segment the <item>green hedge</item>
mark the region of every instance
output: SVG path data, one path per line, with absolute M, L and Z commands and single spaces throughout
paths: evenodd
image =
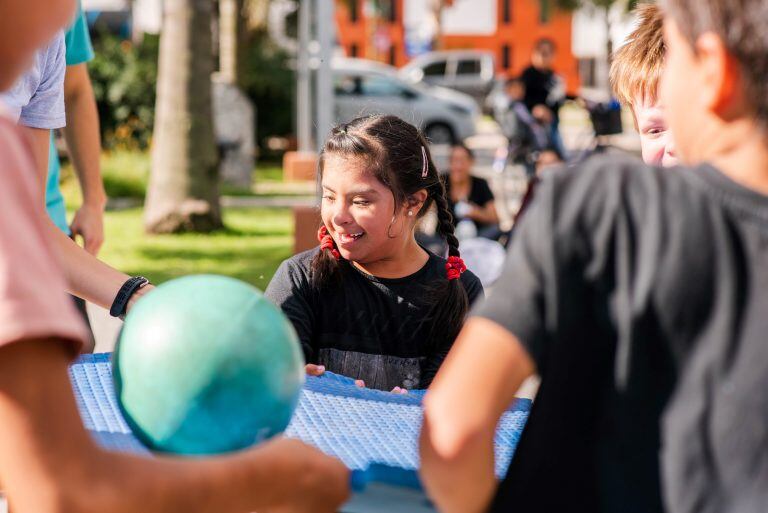
M 109 33 L 102 33 L 94 36 L 95 59 L 88 65 L 97 102 L 104 146 L 108 149 L 141 150 L 147 148 L 151 141 L 155 105 L 159 43 L 159 36 L 145 35 L 142 43 L 136 44 Z M 250 35 L 243 57 L 241 85 L 256 107 L 256 131 L 259 146 L 264 150 L 266 139 L 272 136 L 288 136 L 293 130 L 294 73 L 289 68 L 289 56 L 272 43 L 266 32 L 259 31 Z
M 136 45 L 131 42 L 110 34 L 100 34 L 94 39 L 95 59 L 90 63 L 89 68 L 99 112 L 103 143 L 107 149 L 146 149 L 150 143 L 154 119 L 155 97 L 155 87 L 157 79 L 157 61 L 159 46 L 159 37 L 147 35 L 141 44 Z
M 266 32 L 259 31 L 252 34 L 244 54 L 241 73 L 241 86 L 256 107 L 256 133 L 263 156 L 266 150 L 265 140 L 272 136 L 287 136 L 293 132 L 293 120 L 295 89 L 295 74 L 289 67 L 289 56 L 273 43 Z

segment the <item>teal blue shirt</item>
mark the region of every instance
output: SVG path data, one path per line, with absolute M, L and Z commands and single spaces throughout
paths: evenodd
M 52 133 L 49 156 L 49 165 L 46 192 L 46 207 L 49 216 L 60 229 L 69 235 L 70 231 L 66 217 L 66 210 L 63 197 L 61 193 L 59 184 L 60 178 L 60 164 L 57 151 L 56 151 Z M 86 20 L 78 0 L 76 18 L 65 34 L 66 54 L 66 62 L 67 66 L 80 64 L 92 60 L 94 55 Z

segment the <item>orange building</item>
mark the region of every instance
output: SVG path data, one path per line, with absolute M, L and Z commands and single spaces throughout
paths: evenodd
M 569 92 L 577 91 L 579 84 L 577 59 L 571 53 L 572 29 L 572 14 L 563 11 L 541 12 L 539 0 L 497 0 L 495 33 L 487 35 L 448 33 L 440 37 L 440 49 L 475 49 L 492 51 L 496 56 L 497 71 L 509 75 L 518 74 L 530 64 L 530 56 L 535 42 L 542 37 L 553 39 L 558 49 L 554 69 L 565 78 Z M 399 66 L 406 64 L 409 59 L 406 48 L 404 21 L 404 0 L 378 0 L 378 8 L 374 14 L 368 0 L 336 0 L 336 15 L 338 44 L 344 48 L 347 56 L 373 59 Z

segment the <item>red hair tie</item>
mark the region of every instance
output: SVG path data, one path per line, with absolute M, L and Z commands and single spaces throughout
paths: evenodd
M 338 250 L 335 246 L 334 240 L 328 233 L 327 227 L 324 225 L 319 228 L 317 236 L 320 246 L 320 251 L 326 250 L 330 250 L 331 254 L 336 260 L 340 260 L 340 254 Z
M 448 259 L 446 264 L 447 278 L 449 280 L 459 279 L 461 274 L 467 270 L 464 260 L 457 256 L 450 256 Z

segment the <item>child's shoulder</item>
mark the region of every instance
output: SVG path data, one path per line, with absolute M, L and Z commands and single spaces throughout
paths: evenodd
M 285 280 L 286 279 L 296 283 L 310 284 L 311 278 L 313 261 L 319 250 L 318 246 L 299 253 L 283 261 L 277 270 L 276 275 Z M 345 265 L 340 265 L 338 271 L 345 274 L 349 272 L 349 266 Z
M 314 256 L 317 252 L 318 248 L 312 249 L 299 253 L 285 260 L 280 264 L 265 291 L 265 295 L 274 300 L 279 300 L 299 291 L 308 291 L 312 289 L 311 284 L 311 263 Z
M 280 270 L 292 274 L 297 274 L 308 277 L 311 270 L 312 261 L 319 249 L 315 247 L 292 256 L 281 263 Z
M 581 220 L 593 225 L 606 216 L 612 217 L 622 212 L 631 212 L 633 218 L 640 218 L 652 209 L 663 208 L 667 214 L 683 210 L 691 206 L 691 200 L 700 195 L 696 187 L 691 187 L 695 179 L 696 169 L 680 168 L 667 169 L 650 166 L 629 155 L 607 155 L 592 158 L 577 166 L 559 168 L 546 173 L 536 191 L 534 201 L 543 201 L 549 204 L 546 209 L 560 220 Z
M 661 175 L 661 169 L 646 164 L 634 156 L 621 154 L 612 154 L 608 155 L 597 155 L 575 165 L 561 166 L 545 171 L 542 178 L 543 182 L 551 181 L 557 189 L 574 188 L 581 192 L 583 188 L 592 191 L 606 191 L 628 185 L 639 185 Z

